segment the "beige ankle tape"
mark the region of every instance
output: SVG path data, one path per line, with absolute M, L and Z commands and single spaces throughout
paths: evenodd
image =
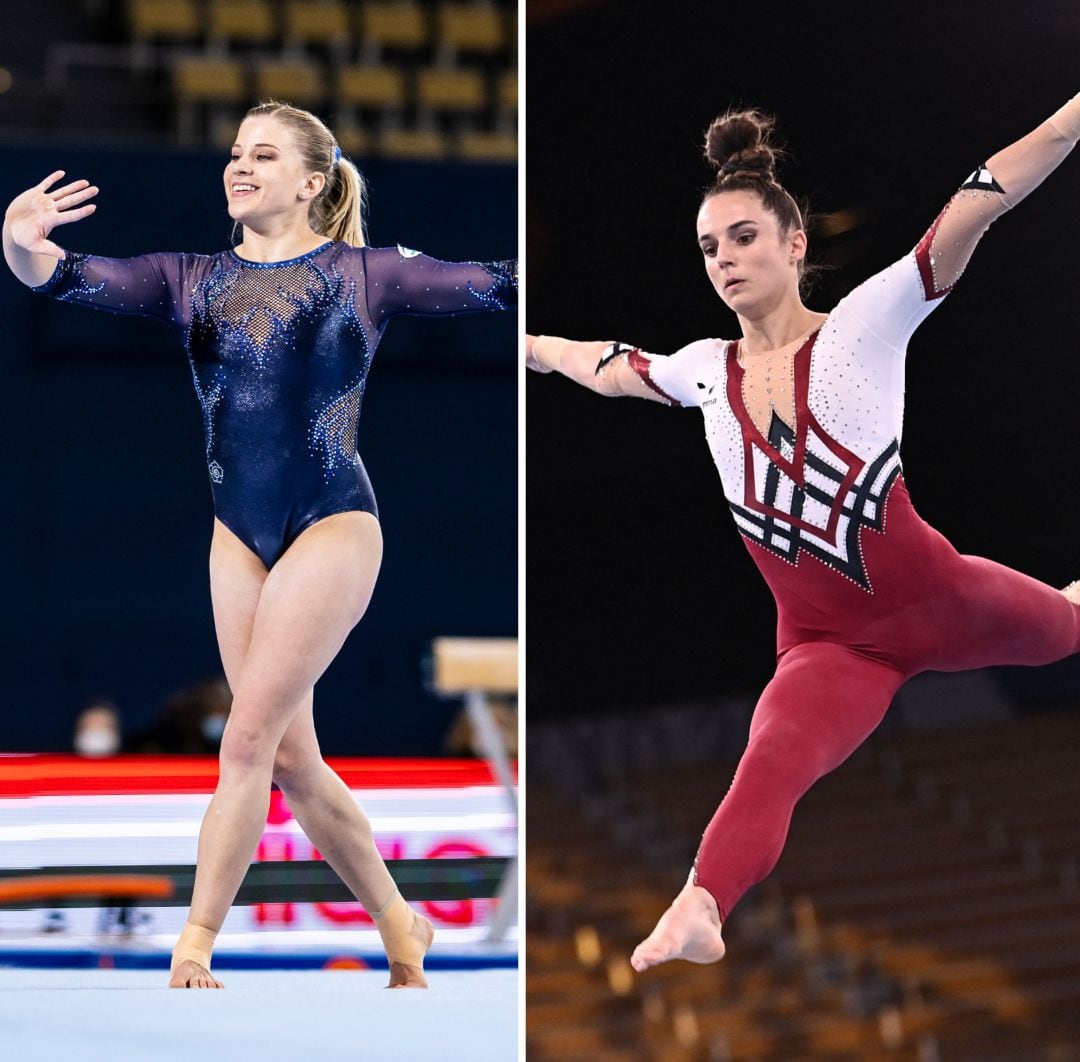
M 1080 93 L 1051 116 L 1048 120 L 1059 132 L 1075 146 L 1080 140 Z
M 412 932 L 416 919 L 415 914 L 398 891 L 379 912 L 372 914 L 380 934 L 389 960 L 423 968 L 423 960 L 427 950 L 423 942 Z
M 194 961 L 209 971 L 212 951 L 218 932 L 187 922 L 184 927 L 178 941 L 173 950 L 171 966 L 175 968 L 179 962 L 186 960 Z

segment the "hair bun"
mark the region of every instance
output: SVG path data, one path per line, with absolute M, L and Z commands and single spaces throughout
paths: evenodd
M 743 172 L 763 177 L 767 180 L 775 180 L 775 163 L 780 151 L 772 146 L 771 136 L 775 122 L 773 117 L 755 109 L 730 111 L 713 120 L 706 135 L 705 154 L 710 163 L 719 170 L 718 181 L 736 172 Z

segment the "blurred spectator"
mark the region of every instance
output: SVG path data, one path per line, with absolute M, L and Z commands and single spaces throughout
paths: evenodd
M 486 753 L 477 740 L 475 729 L 469 716 L 467 709 L 463 707 L 452 723 L 444 742 L 444 748 L 450 756 L 475 756 L 486 759 Z M 497 727 L 509 756 L 515 758 L 518 752 L 518 719 L 516 698 L 507 696 L 488 695 L 487 699 Z
M 155 720 L 146 728 L 133 736 L 127 748 L 131 752 L 177 754 L 217 754 L 231 705 L 232 695 L 225 678 L 219 677 L 207 680 L 174 694 L 165 705 Z
M 93 698 L 80 712 L 76 718 L 72 742 L 74 751 L 81 756 L 92 757 L 104 757 L 117 754 L 121 748 L 121 729 L 119 713 L 115 704 L 107 698 Z

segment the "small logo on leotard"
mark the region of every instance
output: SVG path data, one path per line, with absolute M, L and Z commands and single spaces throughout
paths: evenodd
M 210 463 L 208 467 L 210 477 L 213 483 L 218 484 L 222 482 L 223 478 L 223 467 L 215 460 Z
M 421 252 L 416 250 L 410 249 L 398 244 L 397 247 L 400 255 L 404 258 L 410 258 L 418 256 Z

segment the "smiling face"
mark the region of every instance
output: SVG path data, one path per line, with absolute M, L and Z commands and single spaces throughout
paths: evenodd
M 272 116 L 262 115 L 244 119 L 224 172 L 224 183 L 230 217 L 243 224 L 257 227 L 271 218 L 288 217 L 294 213 L 307 217 L 311 202 L 326 184 L 325 175 L 307 169 L 289 128 Z
M 801 228 L 782 233 L 776 215 L 765 207 L 760 196 L 754 192 L 740 189 L 712 195 L 703 202 L 697 217 L 697 233 L 708 276 L 723 301 L 740 316 L 755 319 L 768 313 L 792 294 L 798 296 L 798 264 L 806 254 L 806 234 Z

